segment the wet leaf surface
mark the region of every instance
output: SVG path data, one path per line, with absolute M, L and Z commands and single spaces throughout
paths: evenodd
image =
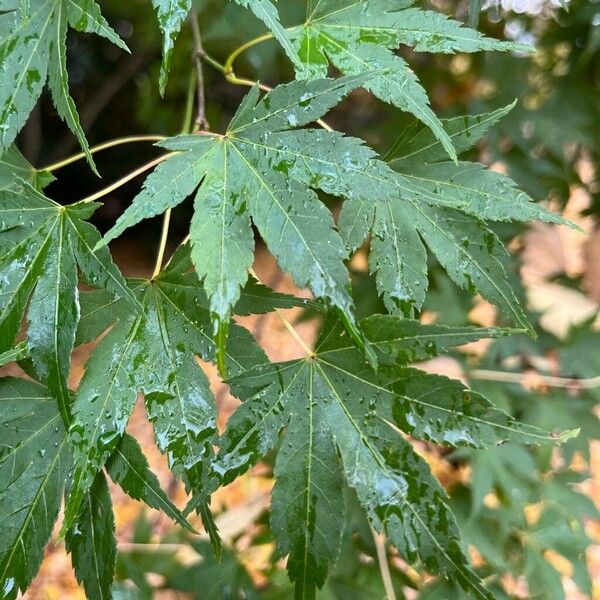
M 68 26 L 83 32 L 92 32 L 104 37 L 126 50 L 126 46 L 106 22 L 94 0 L 39 0 L 34 2 L 20 3 L 6 13 L 0 27 L 0 156 L 10 146 L 25 123 L 47 81 L 57 112 L 77 138 L 91 166 L 96 169 L 72 99 L 69 93 L 66 60 L 66 39 Z

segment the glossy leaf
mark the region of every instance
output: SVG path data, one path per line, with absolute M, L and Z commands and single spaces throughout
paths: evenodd
M 216 352 L 212 339 L 211 316 L 206 296 L 195 274 L 187 271 L 187 262 L 176 257 L 174 266 L 152 281 L 135 280 L 130 283 L 143 307 L 142 313 L 133 310 L 122 301 L 116 305 L 105 295 L 97 302 L 84 304 L 96 317 L 91 324 L 91 333 L 84 338 L 93 338 L 114 323 L 111 329 L 94 350 L 86 366 L 86 372 L 74 401 L 74 422 L 70 429 L 70 438 L 74 445 L 75 471 L 65 517 L 68 525 L 96 475 L 120 443 L 138 394 L 143 392 L 148 416 L 153 424 L 157 445 L 167 456 L 173 472 L 185 480 L 189 490 L 206 505 L 208 499 L 200 485 L 206 465 L 212 455 L 212 445 L 216 429 L 216 410 L 207 377 L 194 359 L 194 354 L 214 361 Z M 250 340 L 251 336 L 242 328 L 232 325 L 226 358 L 229 371 L 235 373 L 265 360 L 264 355 Z M 84 314 L 82 323 L 87 327 L 88 315 Z M 107 310 L 102 310 L 102 301 L 106 302 Z
M 533 427 L 523 425 L 493 407 L 486 399 L 457 382 L 405 367 L 409 359 L 434 355 L 439 349 L 466 341 L 475 331 L 422 325 L 393 317 L 368 319 L 363 327 L 374 349 L 381 351 L 388 364 L 375 373 L 339 325 L 327 320 L 314 357 L 285 363 L 260 365 L 228 381 L 234 393 L 245 401 L 230 419 L 212 466 L 211 488 L 226 484 L 253 465 L 276 445 L 281 430 L 287 429 L 276 459 L 271 523 L 282 555 L 289 553 L 288 568 L 299 598 L 312 598 L 323 583 L 330 565 L 335 561 L 344 525 L 342 479 L 355 489 L 375 529 L 386 531 L 388 538 L 410 562 L 419 556 L 429 569 L 448 574 L 480 598 L 491 598 L 471 571 L 460 548 L 458 529 L 446 504 L 445 494 L 426 466 L 394 427 L 399 427 L 411 435 L 446 444 L 487 446 L 511 439 L 535 443 L 552 442 L 556 438 Z M 502 333 L 497 331 L 479 331 L 480 335 Z M 422 327 L 424 346 L 419 340 Z
M 111 498 L 105 476 L 101 471 L 84 499 L 80 512 L 72 527 L 67 533 L 65 540 L 67 551 L 71 554 L 71 558 L 77 579 L 84 587 L 88 600 L 103 600 L 110 598 L 117 553 L 115 534 L 115 526 Z
M 77 267 L 83 273 L 86 282 L 127 298 L 137 305 L 135 298 L 128 288 L 106 249 L 91 250 L 100 238 L 95 228 L 83 220 L 90 217 L 98 205 L 79 204 L 63 207 L 48 199 L 23 181 L 17 188 L 0 191 L 0 218 L 7 230 L 0 233 L 0 297 L 2 301 L 0 312 L 0 351 L 5 351 L 12 346 L 21 326 L 21 319 L 25 313 L 28 319 L 27 348 L 37 375 L 49 388 L 58 401 L 65 419 L 69 418 L 71 401 L 67 384 L 67 379 L 79 313 Z M 2 239 L 5 234 L 11 243 L 3 244 Z
M 22 3 L 9 13 L 10 19 L 0 42 L 0 156 L 11 145 L 36 103 L 47 80 L 58 113 L 75 135 L 86 155 L 91 166 L 96 169 L 72 99 L 69 93 L 66 60 L 66 38 L 68 26 L 83 31 L 96 33 L 105 36 L 122 47 L 127 48 L 102 17 L 98 7 L 93 0 L 45 0 L 34 3 Z
M 453 208 L 487 221 L 526 221 L 537 220 L 563 224 L 570 224 L 567 220 L 536 203 L 509 178 L 502 174 L 491 170 L 478 163 L 460 162 L 456 164 L 447 160 L 439 144 L 428 129 L 412 125 L 397 141 L 388 154 L 389 163 L 400 173 L 407 184 L 412 186 L 417 196 L 430 203 Z M 513 108 L 514 104 L 490 113 L 473 116 L 458 117 L 443 121 L 442 125 L 453 141 L 459 153 L 468 150 L 484 135 L 486 131 Z
M 289 132 L 290 143 L 294 143 L 295 131 L 288 131 L 317 119 L 363 80 L 359 76 L 336 80 L 326 79 L 310 83 L 296 82 L 280 86 L 259 100 L 258 88 L 253 89 L 245 98 L 231 122 L 226 137 L 210 134 L 180 136 L 161 143 L 162 147 L 180 152 L 156 167 L 144 184 L 144 189 L 103 239 L 107 242 L 143 218 L 151 217 L 180 203 L 202 183 L 195 197 L 195 212 L 191 227 L 192 259 L 208 293 L 217 325 L 228 321 L 231 309 L 238 299 L 253 258 L 253 236 L 250 224 L 254 224 L 283 269 L 290 272 L 299 287 L 309 287 L 316 296 L 325 298 L 345 315 L 349 330 L 359 340 L 360 335 L 356 328 L 351 298 L 348 289 L 348 273 L 343 262 L 347 255 L 330 213 L 304 181 L 302 172 L 296 178 L 287 166 L 285 157 L 279 156 L 275 165 L 270 148 L 261 146 L 267 132 L 280 133 L 275 150 L 286 151 L 287 139 L 284 133 Z M 307 184 L 319 188 L 319 181 Z
M 2 426 L 2 440 L 0 444 L 0 587 L 4 598 L 15 599 L 20 591 L 25 591 L 38 570 L 60 508 L 62 495 L 70 464 L 70 451 L 61 417 L 56 404 L 43 386 L 23 379 L 8 377 L 0 379 L 0 422 Z
M 365 87 L 381 99 L 411 113 L 429 127 L 451 158 L 456 159 L 456 154 L 449 137 L 430 107 L 427 95 L 407 63 L 392 52 L 402 44 L 412 46 L 417 51 L 445 53 L 522 49 L 522 45 L 490 39 L 439 13 L 411 7 L 411 1 L 396 3 L 389 0 L 370 0 L 363 2 L 329 0 L 311 1 L 307 3 L 306 22 L 290 31 L 302 68 L 297 70 L 298 76 L 311 79 L 326 76 L 330 63 L 345 74 L 361 74 L 378 72 L 374 78 L 366 82 Z

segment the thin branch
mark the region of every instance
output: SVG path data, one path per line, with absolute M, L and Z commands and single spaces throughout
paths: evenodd
M 116 189 L 117 189 L 129 181 L 177 153 L 170 153 L 159 157 L 149 162 L 103 189 L 78 201 L 79 202 L 89 203 L 101 198 Z
M 193 58 L 196 68 L 197 110 L 196 124 L 199 130 L 210 130 L 210 125 L 206 117 L 205 111 L 206 105 L 205 101 L 204 82 L 203 70 L 202 65 L 202 61 L 206 54 L 203 47 L 198 21 L 198 15 L 196 9 L 191 9 L 189 17 L 194 40 L 194 53 Z
M 263 91 L 268 92 L 272 90 L 272 87 L 255 80 L 237 77 L 233 69 L 233 64 L 225 65 L 219 62 L 209 55 L 202 49 L 201 52 L 197 52 L 197 55 L 205 62 L 222 73 L 227 81 L 235 85 L 242 85 L 250 87 L 254 87 L 256 85 Z M 333 129 L 328 123 L 321 119 L 317 119 L 316 122 L 320 126 L 327 131 L 333 131 Z M 238 53 L 234 50 L 234 59 Z M 231 59 L 231 54 L 228 61 Z
M 89 148 L 91 154 L 113 147 L 125 144 L 139 142 L 154 142 L 166 139 L 165 136 L 159 135 L 140 135 L 136 136 L 129 136 L 120 138 L 116 138 Z M 83 152 L 79 152 L 64 159 L 42 167 L 38 170 L 50 171 L 53 172 L 77 161 L 85 157 L 87 155 Z
M 592 389 L 600 387 L 600 375 L 590 378 L 572 378 L 551 376 L 535 373 L 535 377 L 539 378 L 540 382 L 549 387 L 560 388 L 569 388 Z M 507 383 L 523 384 L 527 380 L 528 374 L 526 373 L 507 372 L 481 369 L 475 369 L 467 373 L 469 378 Z
M 395 590 L 394 589 L 388 562 L 385 544 L 385 539 L 382 534 L 377 533 L 372 527 L 371 529 L 377 553 L 377 558 L 387 600 L 396 600 Z

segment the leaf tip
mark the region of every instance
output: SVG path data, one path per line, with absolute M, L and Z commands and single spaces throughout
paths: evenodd
M 578 437 L 581 431 L 580 427 L 572 430 L 565 430 L 552 436 L 558 444 L 562 444 L 566 442 L 571 439 Z

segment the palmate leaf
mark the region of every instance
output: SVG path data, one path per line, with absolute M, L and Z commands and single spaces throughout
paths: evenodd
M 192 0 L 152 0 L 163 37 L 163 59 L 161 67 L 159 85 L 161 94 L 163 94 L 166 86 L 174 42 L 182 26 L 192 7 Z M 239 5 L 252 11 L 269 29 L 281 45 L 289 57 L 297 66 L 301 66 L 288 34 L 281 25 L 276 7 L 270 0 L 233 0 Z
M 294 163 L 302 161 L 292 150 L 303 142 L 305 131 L 291 131 L 319 118 L 362 81 L 362 76 L 335 80 L 327 79 L 308 83 L 296 82 L 278 87 L 259 100 L 259 91 L 256 87 L 245 98 L 231 122 L 225 136 L 207 133 L 171 138 L 160 145 L 179 153 L 160 164 L 146 179 L 143 190 L 104 237 L 106 243 L 140 220 L 156 215 L 180 203 L 200 186 L 195 197 L 195 211 L 191 226 L 192 260 L 210 298 L 210 306 L 217 324 L 228 323 L 231 309 L 238 299 L 253 259 L 254 240 L 251 223 L 255 225 L 283 269 L 289 272 L 300 287 L 309 287 L 317 297 L 325 298 L 343 314 L 349 330 L 358 342 L 361 338 L 353 314 L 353 304 L 348 288 L 348 273 L 343 262 L 348 253 L 334 227 L 331 214 L 311 188 L 349 188 L 356 179 L 334 183 L 335 174 L 344 172 L 344 163 L 328 166 L 324 160 L 320 165 L 328 170 L 327 178 L 313 179 L 308 183 L 301 165 L 295 170 Z M 330 153 L 329 142 L 339 137 L 334 133 L 313 140 L 321 140 L 313 154 Z M 331 157 L 353 166 L 353 156 L 345 155 Z M 365 149 L 362 154 L 369 156 L 371 151 Z
M 134 305 L 139 305 L 114 264 L 107 249 L 91 250 L 100 238 L 96 229 L 84 220 L 90 217 L 98 204 L 79 204 L 63 207 L 48 199 L 23 180 L 20 185 L 0 192 L 0 220 L 3 226 L 0 236 L 0 353 L 10 349 L 20 329 L 23 315 L 28 314 L 27 347 L 35 372 L 41 381 L 47 384 L 51 392 L 57 399 L 67 421 L 70 409 L 70 399 L 67 380 L 79 313 L 77 267 L 82 272 L 85 281 L 128 299 Z
M 405 367 L 407 360 L 435 355 L 442 348 L 481 336 L 502 334 L 497 330 L 455 329 L 421 325 L 416 322 L 389 316 L 372 318 L 363 327 L 382 364 L 377 374 L 369 367 L 341 325 L 327 321 L 313 357 L 284 363 L 260 365 L 229 380 L 233 392 L 245 402 L 229 420 L 227 429 L 218 442 L 219 448 L 207 486 L 211 489 L 228 483 L 252 466 L 277 444 L 279 432 L 287 428 L 275 465 L 276 484 L 273 493 L 272 524 L 281 554 L 289 554 L 288 567 L 298 598 L 314 598 L 337 554 L 344 525 L 342 481 L 354 488 L 372 524 L 378 531 L 385 530 L 388 538 L 410 562 L 420 558 L 427 569 L 448 574 L 480 598 L 491 598 L 471 571 L 461 549 L 456 524 L 447 506 L 444 492 L 425 464 L 394 428 L 399 426 L 407 433 L 450 445 L 467 444 L 484 447 L 511 439 L 535 444 L 560 439 L 519 423 L 458 382 Z
M 189 248 L 182 247 L 165 270 L 151 281 L 134 279 L 130 283 L 144 310 L 139 314 L 122 300 L 115 300 L 102 291 L 82 294 L 83 313 L 77 338 L 78 343 L 89 341 L 113 325 L 91 355 L 73 406 L 74 420 L 69 432 L 74 448 L 75 471 L 66 509 L 64 530 L 70 526 L 97 473 L 112 454 L 110 472 L 112 477 L 115 460 L 125 469 L 125 458 L 120 459 L 113 453 L 126 443 L 128 462 L 140 465 L 130 442 L 124 442 L 122 437 L 139 392 L 143 392 L 148 416 L 153 425 L 157 444 L 160 450 L 167 454 L 172 471 L 184 479 L 188 488 L 196 497 L 207 528 L 211 527 L 206 497 L 200 484 L 205 477 L 206 464 L 210 461 L 216 428 L 216 408 L 207 377 L 195 360 L 196 355 L 208 360 L 215 360 L 215 349 L 211 335 L 212 326 L 208 301 L 195 273 L 190 272 Z M 265 355 L 245 329 L 231 324 L 226 357 L 228 372 L 238 373 L 266 360 Z M 286 306 L 283 295 L 279 294 L 272 298 L 276 306 Z M 264 310 L 271 310 L 269 296 L 262 289 Z M 254 302 L 256 302 L 256 286 L 251 286 Z M 294 300 L 287 306 L 299 304 Z
M 428 126 L 453 160 L 456 156 L 450 138 L 430 107 L 426 93 L 407 63 L 392 51 L 403 45 L 413 46 L 416 51 L 444 53 L 524 49 L 523 45 L 486 38 L 476 31 L 462 26 L 459 22 L 449 19 L 445 15 L 412 7 L 413 1 L 369 0 L 360 3 L 353 0 L 308 0 L 305 23 L 288 31 L 302 65 L 296 72 L 299 77 L 312 79 L 326 76 L 330 64 L 346 74 L 361 74 L 378 72 L 376 76 L 366 82 L 365 87 L 381 99 L 411 113 Z
M 456 284 L 472 293 L 476 291 L 499 308 L 513 322 L 530 331 L 530 327 L 511 287 L 506 271 L 508 254 L 499 240 L 483 221 L 526 221 L 534 219 L 570 225 L 568 221 L 536 204 L 509 179 L 476 163 L 461 162 L 457 164 L 448 161 L 442 144 L 428 128 L 416 123 L 406 130 L 388 153 L 387 160 L 398 172 L 395 181 L 397 198 L 383 202 L 370 202 L 358 197 L 350 197 L 343 205 L 339 220 L 340 232 L 350 249 L 357 248 L 371 231 L 370 265 L 387 309 L 391 312 L 408 312 L 412 306 L 421 309 L 428 283 L 425 245 L 431 250 Z M 459 117 L 442 122 L 458 153 L 470 149 L 496 121 L 510 110 L 509 106 L 491 113 L 469 117 Z M 369 175 L 381 186 L 381 180 L 393 180 L 379 168 L 377 174 L 371 169 Z
M 126 45 L 110 27 L 101 15 L 98 5 L 92 0 L 33 0 L 8 7 L 0 26 L 0 107 L 0 156 L 11 145 L 36 103 L 47 80 L 57 111 L 77 138 L 91 166 L 96 169 L 72 99 L 69 94 L 66 61 L 66 38 L 69 25 L 78 31 L 95 33 L 108 39 L 126 51 Z M 0 5 L 0 13 L 3 9 L 3 1 Z
M 0 379 L 0 422 L 2 429 L 2 440 L 0 444 L 0 589 L 5 599 L 14 600 L 20 591 L 25 591 L 38 570 L 43 557 L 44 548 L 49 539 L 60 508 L 62 495 L 70 464 L 71 454 L 63 423 L 54 399 L 50 397 L 47 390 L 38 384 L 22 379 L 8 377 Z
M 456 164 L 448 160 L 440 144 L 428 129 L 416 123 L 404 131 L 386 157 L 390 165 L 402 175 L 403 180 L 416 186 L 417 193 L 426 201 L 460 210 L 483 220 L 494 221 L 524 221 L 538 220 L 562 224 L 570 224 L 566 219 L 545 209 L 536 203 L 509 178 L 497 172 L 487 169 L 479 163 L 463 162 Z M 452 140 L 458 153 L 469 150 L 481 139 L 488 129 L 504 116 L 514 107 L 514 103 L 490 113 L 471 116 L 463 116 L 441 121 L 444 129 Z

